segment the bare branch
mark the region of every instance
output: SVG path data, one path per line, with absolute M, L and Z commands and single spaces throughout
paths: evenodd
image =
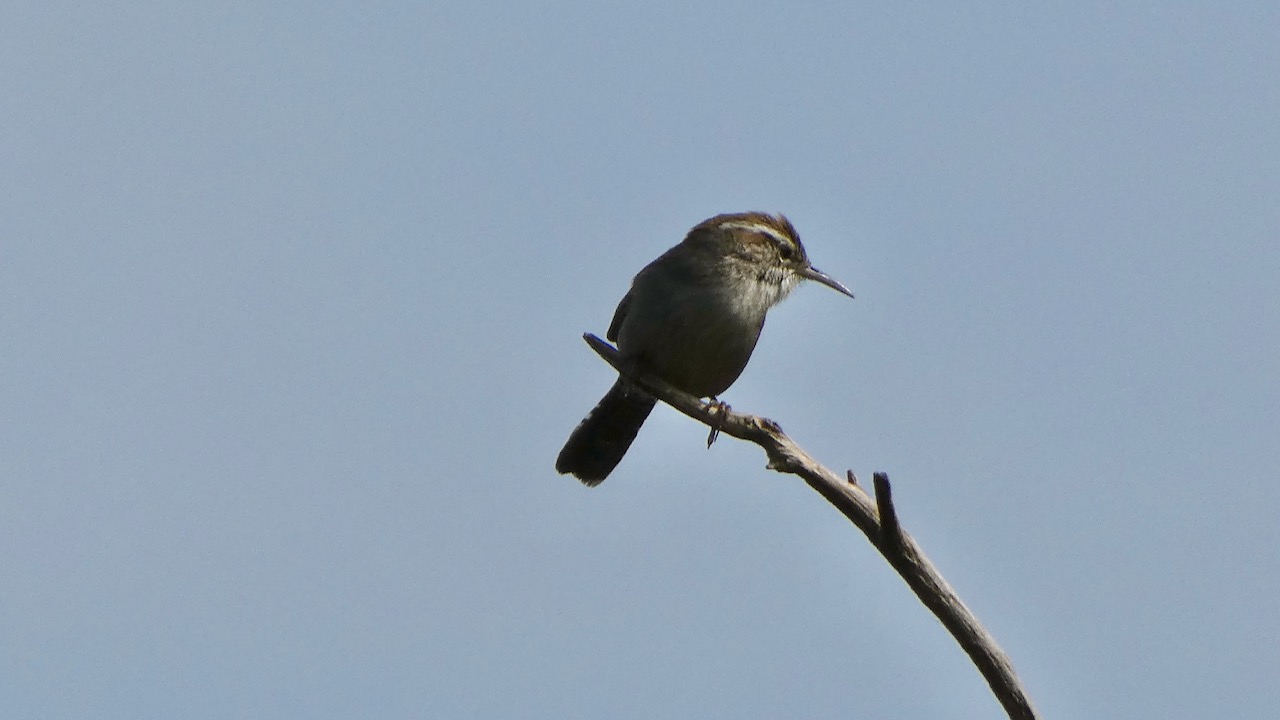
M 1011 720 L 1035 720 L 1038 716 L 1008 657 L 927 558 L 912 538 L 902 529 L 895 511 L 888 477 L 882 473 L 874 474 L 875 502 L 870 498 L 849 472 L 845 480 L 814 460 L 770 419 L 735 412 L 707 403 L 652 376 L 628 375 L 633 382 L 682 413 L 728 435 L 759 445 L 767 453 L 769 469 L 797 475 L 837 508 L 860 529 L 953 636 L 975 664 Z M 583 338 L 603 358 L 622 373 L 617 349 L 590 333 Z

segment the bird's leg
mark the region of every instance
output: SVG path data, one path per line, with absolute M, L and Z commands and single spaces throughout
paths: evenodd
M 707 404 L 709 412 L 711 412 L 715 419 L 711 425 L 707 440 L 707 447 L 710 448 L 717 438 L 723 428 L 728 414 L 731 410 L 729 405 L 712 396 Z

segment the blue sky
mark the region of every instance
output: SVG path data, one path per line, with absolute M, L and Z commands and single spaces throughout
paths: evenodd
M 392 717 L 557 718 L 996 717 L 1000 710 L 963 654 L 855 529 L 797 479 L 766 471 L 759 450 L 725 437 L 707 452 L 704 427 L 659 407 L 620 468 L 593 491 L 552 470 L 561 442 L 613 380 L 579 335 L 604 330 L 631 276 L 706 216 L 749 209 L 787 212 L 817 265 L 854 289 L 857 300 L 805 286 L 772 313 L 750 366 L 724 398 L 738 410 L 770 416 L 829 467 L 890 473 L 903 522 L 1008 652 L 1046 718 L 1269 717 L 1280 703 L 1280 552 L 1280 419 L 1280 50 L 1271 3 L 868 5 L 829 3 L 585 4 L 77 4 L 17 3 L 1 28 L 0 236 L 0 697 L 6 716 L 55 718 Z

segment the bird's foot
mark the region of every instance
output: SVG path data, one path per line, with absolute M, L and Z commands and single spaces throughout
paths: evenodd
M 710 448 L 717 438 L 723 428 L 728 414 L 731 410 L 730 406 L 714 397 L 711 397 L 708 403 L 708 410 L 714 417 L 707 439 L 707 447 Z

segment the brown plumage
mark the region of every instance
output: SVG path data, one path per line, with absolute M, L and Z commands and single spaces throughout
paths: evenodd
M 616 342 L 625 366 L 656 375 L 674 386 L 699 397 L 715 397 L 727 390 L 743 371 L 755 347 L 768 310 L 791 292 L 802 279 L 812 279 L 853 297 L 846 287 L 812 267 L 793 225 L 782 216 L 753 212 L 719 215 L 696 225 L 680 243 L 639 271 L 615 312 L 606 337 Z M 621 377 L 573 432 L 556 460 L 557 471 L 572 474 L 591 487 L 604 480 L 623 457 L 656 401 Z

